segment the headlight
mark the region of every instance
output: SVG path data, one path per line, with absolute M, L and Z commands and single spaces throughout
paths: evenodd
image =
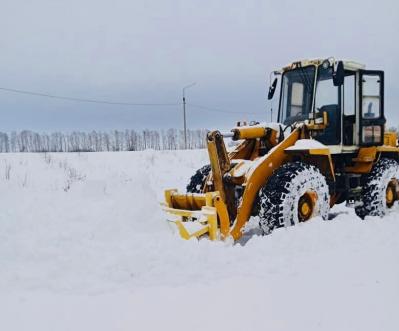
M 323 61 L 322 65 L 323 69 L 327 70 L 330 66 L 330 61 L 328 60 L 324 60 L 326 61 Z

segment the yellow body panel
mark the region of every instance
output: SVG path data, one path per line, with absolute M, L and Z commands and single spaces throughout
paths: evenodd
M 362 174 L 366 174 L 370 172 L 371 170 L 377 155 L 377 147 L 373 146 L 372 147 L 368 147 L 360 148 L 358 154 L 358 155 L 354 160 L 353 158 L 354 165 L 345 169 L 348 172 Z
M 376 147 L 377 152 L 382 153 L 386 152 L 387 153 L 399 153 L 399 148 L 395 146 L 382 145 L 384 146 L 380 146 Z
M 391 146 L 396 147 L 397 145 L 398 137 L 396 132 L 385 132 L 384 135 L 384 145 L 387 146 Z

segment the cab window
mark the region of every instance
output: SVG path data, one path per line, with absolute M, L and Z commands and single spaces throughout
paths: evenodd
M 362 99 L 362 115 L 364 119 L 371 119 L 380 117 L 380 77 L 377 75 L 364 75 L 362 81 L 363 98 Z
M 315 66 L 308 66 L 306 67 L 300 67 L 294 70 L 288 71 L 283 74 L 281 94 L 280 113 L 280 121 L 284 124 L 289 125 L 297 121 L 301 121 L 307 119 L 312 108 L 313 90 L 315 75 Z
M 338 107 L 338 102 L 339 92 L 338 87 L 334 86 L 332 76 L 332 67 L 327 68 L 329 69 L 324 69 L 320 67 L 317 79 L 316 96 L 315 105 L 316 103 L 316 110 L 319 111 L 328 106 Z
M 322 65 L 318 69 L 316 88 L 315 105 L 315 111 L 321 113 L 325 113 L 327 117 L 328 126 L 322 131 L 314 133 L 316 139 L 326 145 L 336 145 L 341 143 L 341 112 L 339 100 L 339 88 L 333 84 L 333 68 L 331 67 L 324 68 Z

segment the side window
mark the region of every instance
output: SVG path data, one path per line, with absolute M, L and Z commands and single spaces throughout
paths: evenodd
M 372 126 L 367 126 L 363 127 L 362 136 L 362 141 L 365 143 L 369 143 L 373 144 L 375 143 L 379 143 L 382 141 L 381 126 L 374 126 L 370 125 Z
M 316 101 L 316 109 L 320 109 L 324 106 L 331 105 L 338 105 L 338 88 L 333 85 L 332 75 L 331 77 L 327 76 L 328 77 L 323 77 L 323 80 L 318 80 L 317 84 Z
M 364 119 L 371 119 L 380 117 L 380 87 L 381 81 L 379 75 L 364 75 L 362 81 L 362 115 Z
M 292 85 L 291 109 L 291 116 L 294 116 L 301 115 L 302 110 L 303 106 L 303 102 L 304 86 L 302 83 L 294 82 Z
M 355 75 L 349 75 L 351 76 L 346 76 L 344 82 L 344 114 L 347 115 L 355 115 Z
M 383 115 L 383 102 L 382 98 L 383 94 L 383 72 L 379 71 L 365 71 L 361 73 L 360 89 L 361 87 L 361 120 L 360 124 L 361 130 L 361 143 L 368 145 L 378 145 L 383 144 L 385 119 Z

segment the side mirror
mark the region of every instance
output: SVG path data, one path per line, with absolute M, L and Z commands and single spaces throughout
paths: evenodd
M 342 61 L 339 61 L 337 65 L 337 67 L 333 73 L 333 82 L 334 86 L 342 86 L 344 82 L 345 74 L 344 66 Z
M 276 77 L 273 82 L 269 88 L 268 96 L 268 100 L 271 100 L 273 97 L 276 90 L 278 80 Z

